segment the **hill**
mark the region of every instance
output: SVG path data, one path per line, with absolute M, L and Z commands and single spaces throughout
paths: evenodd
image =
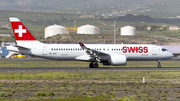
M 154 19 L 148 16 L 144 15 L 137 15 L 137 16 L 130 14 L 125 15 L 127 16 L 118 17 L 118 20 L 122 21 L 135 22 L 142 22 L 140 21 L 145 22 L 153 22 L 154 20 Z
M 62 9 L 67 7 L 72 8 L 83 8 L 89 6 L 97 6 L 101 7 L 106 6 L 118 6 L 131 5 L 146 4 L 157 0 L 150 0 L 152 1 L 146 0 L 0 0 L 0 9 L 55 9 L 59 8 Z
M 152 17 L 175 17 L 180 15 L 179 13 L 180 9 L 180 1 L 178 0 L 158 0 L 157 2 L 146 4 L 145 6 L 149 8 L 150 9 L 152 10 L 150 11 L 146 12 L 142 12 L 144 13 L 142 14 L 149 15 Z
M 88 14 L 104 14 L 118 12 L 123 13 L 121 12 L 128 14 L 126 13 L 135 14 L 143 14 L 148 15 L 154 18 L 161 17 L 172 17 L 179 16 L 180 6 L 180 1 L 178 0 L 0 0 L 0 9 L 22 10 L 43 11 L 52 11 L 71 12 L 79 12 L 83 13 L 85 12 Z

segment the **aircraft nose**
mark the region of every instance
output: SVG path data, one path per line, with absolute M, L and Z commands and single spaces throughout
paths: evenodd
M 171 58 L 175 56 L 171 53 L 169 52 L 168 52 L 168 57 Z

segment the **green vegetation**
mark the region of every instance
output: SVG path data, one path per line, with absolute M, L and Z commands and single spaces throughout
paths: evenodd
M 180 80 L 179 82 L 180 77 L 179 75 L 180 71 L 82 71 L 80 69 L 77 71 L 0 71 L 0 99 L 13 100 L 13 99 L 24 100 L 31 100 L 36 101 L 41 100 L 45 100 L 49 101 L 54 100 L 85 100 L 89 101 L 94 100 L 105 100 L 103 101 L 116 100 L 165 100 L 169 99 L 174 100 L 179 99 L 179 91 L 180 85 L 179 87 Z M 5 61 L 0 61 L 0 68 L 6 68 L 13 67 L 17 68 L 26 67 L 38 68 L 47 67 L 74 67 L 74 65 L 81 68 L 86 67 L 90 64 L 85 62 L 63 61 L 15 61 L 7 60 Z M 126 67 L 132 67 L 136 66 L 141 67 L 156 67 L 158 62 L 150 61 L 144 61 L 146 62 L 138 61 L 129 61 Z M 180 62 L 176 61 L 163 61 L 161 66 L 174 67 L 178 67 Z M 144 76 L 146 80 L 146 83 L 141 83 Z M 100 67 L 106 67 L 101 64 Z
M 4 97 L 5 95 L 5 93 L 4 92 L 0 92 L 0 97 Z
M 50 96 L 54 96 L 55 95 L 53 91 L 50 91 L 50 93 L 49 91 L 47 95 Z
M 36 96 L 45 96 L 45 93 L 43 92 L 38 92 L 37 91 Z
M 46 101 L 55 100 L 90 100 L 88 101 L 95 100 L 102 100 L 106 101 L 113 100 L 142 100 L 163 100 L 168 99 L 175 100 L 179 99 L 179 87 L 180 89 L 179 82 L 180 77 L 179 75 L 180 71 L 0 71 L 0 89 L 4 91 L 0 93 L 0 99 L 2 99 L 11 100 L 15 98 L 17 100 L 36 100 L 34 101 L 43 100 L 48 100 Z M 142 79 L 144 76 L 146 79 L 146 83 L 142 83 Z

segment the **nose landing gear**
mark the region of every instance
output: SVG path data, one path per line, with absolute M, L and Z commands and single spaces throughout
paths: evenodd
M 161 68 L 160 62 L 158 62 L 158 68 Z
M 161 68 L 160 62 L 162 62 L 162 60 L 157 60 L 158 64 L 158 68 Z

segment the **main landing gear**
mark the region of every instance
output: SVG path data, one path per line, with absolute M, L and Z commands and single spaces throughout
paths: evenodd
M 92 64 L 94 63 L 92 61 L 89 65 L 90 68 L 98 68 L 100 66 L 96 63 Z
M 158 68 L 161 68 L 160 62 L 162 62 L 162 60 L 158 60 L 157 63 L 158 61 Z

